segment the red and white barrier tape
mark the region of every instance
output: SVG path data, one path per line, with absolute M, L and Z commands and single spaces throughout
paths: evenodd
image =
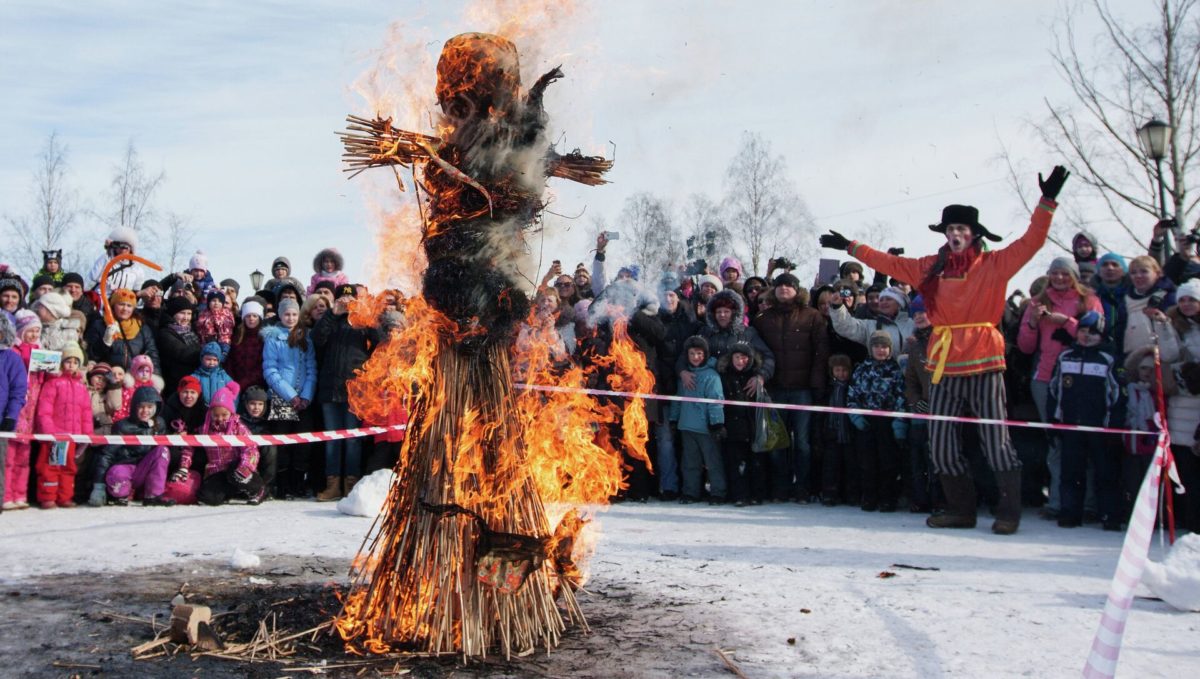
M 943 421 L 1067 431 L 1158 436 L 1158 432 L 1152 432 L 1105 427 L 994 419 L 824 406 L 740 401 L 544 385 L 516 384 L 518 388 L 545 392 L 580 393 L 596 396 L 631 398 L 802 411 L 870 416 L 880 416 L 933 421 Z M 143 436 L 60 434 L 20 434 L 0 431 L 0 437 L 22 441 L 73 441 L 77 443 L 213 447 L 218 446 L 243 446 L 250 442 L 259 445 L 282 445 L 319 442 L 382 434 L 406 429 L 405 425 L 275 435 L 219 436 L 182 434 Z
M 1123 547 L 1099 624 L 1083 672 L 1084 679 L 1113 679 L 1115 673 L 1124 633 L 1135 590 L 1142 577 L 1158 511 L 1160 485 L 1165 466 L 1168 478 L 1178 483 L 1178 475 L 1169 453 L 1170 437 L 1165 433 L 1160 436 L 1153 459 L 1140 488 L 1125 537 Z
M 376 435 L 405 430 L 406 424 L 388 426 L 282 434 L 233 436 L 186 434 L 158 435 L 95 435 L 73 434 L 19 434 L 11 432 L 0 432 L 0 437 L 22 441 L 70 441 L 81 444 L 160 445 L 180 447 L 243 447 L 249 444 L 264 446 L 322 442 Z
M 584 393 L 590 395 L 710 404 L 843 414 L 854 414 L 866 416 L 879 416 L 934 421 L 943 421 L 1067 431 L 1158 436 L 1158 432 L 1154 432 L 1104 427 L 999 419 L 994 419 L 928 414 L 896 411 L 884 411 L 843 407 L 738 401 L 667 395 L 542 385 L 519 384 L 514 385 L 519 388 L 537 391 L 564 393 Z

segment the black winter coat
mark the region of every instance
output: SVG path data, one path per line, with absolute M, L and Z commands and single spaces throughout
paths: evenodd
M 658 356 L 663 347 L 666 331 L 665 327 L 657 316 L 638 311 L 631 316 L 628 328 L 630 338 L 645 357 L 647 367 L 654 374 L 656 388 L 654 393 L 663 393 L 657 390 L 657 385 L 663 378 L 659 366 Z M 649 422 L 656 422 L 659 414 L 659 401 L 652 399 L 647 399 L 644 404 Z
M 383 339 L 383 334 L 377 327 L 358 329 L 351 326 L 347 314 L 337 315 L 330 310 L 326 312 L 314 326 L 309 335 L 317 352 L 325 354 L 319 366 L 316 400 L 321 403 L 348 402 L 346 382 L 353 377 L 354 371 L 360 368 Z
M 162 364 L 161 368 L 164 382 L 163 396 L 167 397 L 175 393 L 180 379 L 193 373 L 200 365 L 202 345 L 198 336 L 190 328 L 182 334 L 168 326 L 159 330 L 157 343 Z
M 161 374 L 161 364 L 153 329 L 148 323 L 143 322 L 138 334 L 132 338 L 123 338 L 120 334 L 115 338 L 111 347 L 105 345 L 103 341 L 106 330 L 104 319 L 98 315 L 89 326 L 85 335 L 89 358 L 98 362 L 105 362 L 113 366 L 119 365 L 129 372 L 133 357 L 145 354 L 152 360 L 155 374 Z
M 664 327 L 664 338 L 658 354 L 658 363 L 656 393 L 673 395 L 677 393 L 677 378 L 676 364 L 683 352 L 683 347 L 687 338 L 697 334 L 700 326 L 688 301 L 682 299 L 674 314 L 661 308 L 657 316 Z
M 736 371 L 732 364 L 731 355 L 727 354 L 719 359 L 717 368 L 720 375 L 724 398 L 733 401 L 754 402 L 756 397 L 744 395 L 743 390 L 748 382 L 756 375 L 761 362 L 758 357 L 741 372 Z M 727 404 L 723 406 L 727 441 L 745 443 L 754 441 L 755 408 L 747 406 L 732 406 Z

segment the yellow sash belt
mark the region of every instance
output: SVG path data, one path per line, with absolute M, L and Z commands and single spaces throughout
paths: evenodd
M 959 329 L 982 327 L 994 327 L 992 323 L 981 322 L 964 324 L 935 326 L 933 331 L 934 341 L 929 354 L 935 360 L 935 366 L 931 380 L 932 384 L 938 384 L 943 376 L 952 343 L 952 330 Z

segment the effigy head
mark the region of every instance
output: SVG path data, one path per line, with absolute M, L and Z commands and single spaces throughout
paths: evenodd
M 508 117 L 514 113 L 520 102 L 520 82 L 519 61 L 516 46 L 507 39 L 496 35 L 481 33 L 464 33 L 452 38 L 445 43 L 437 65 L 436 95 L 443 112 L 452 122 L 458 123 L 474 119 Z

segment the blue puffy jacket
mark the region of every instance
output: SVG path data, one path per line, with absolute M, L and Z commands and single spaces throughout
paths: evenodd
M 263 357 L 263 375 L 271 391 L 285 401 L 289 401 L 297 396 L 311 402 L 314 395 L 317 378 L 317 369 L 314 349 L 311 340 L 306 337 L 303 347 L 293 347 L 288 344 L 288 330 L 281 326 L 268 326 L 261 333 L 264 340 Z
M 722 404 L 696 403 L 672 401 L 670 405 L 669 420 L 678 422 L 678 428 L 682 431 L 689 431 L 699 433 L 708 433 L 711 425 L 724 425 L 724 412 Z M 688 389 L 680 383 L 678 395 L 719 400 L 724 398 L 720 377 L 715 368 L 717 359 L 709 358 L 699 368 L 688 365 L 686 369 L 694 373 L 696 380 L 695 389 Z

